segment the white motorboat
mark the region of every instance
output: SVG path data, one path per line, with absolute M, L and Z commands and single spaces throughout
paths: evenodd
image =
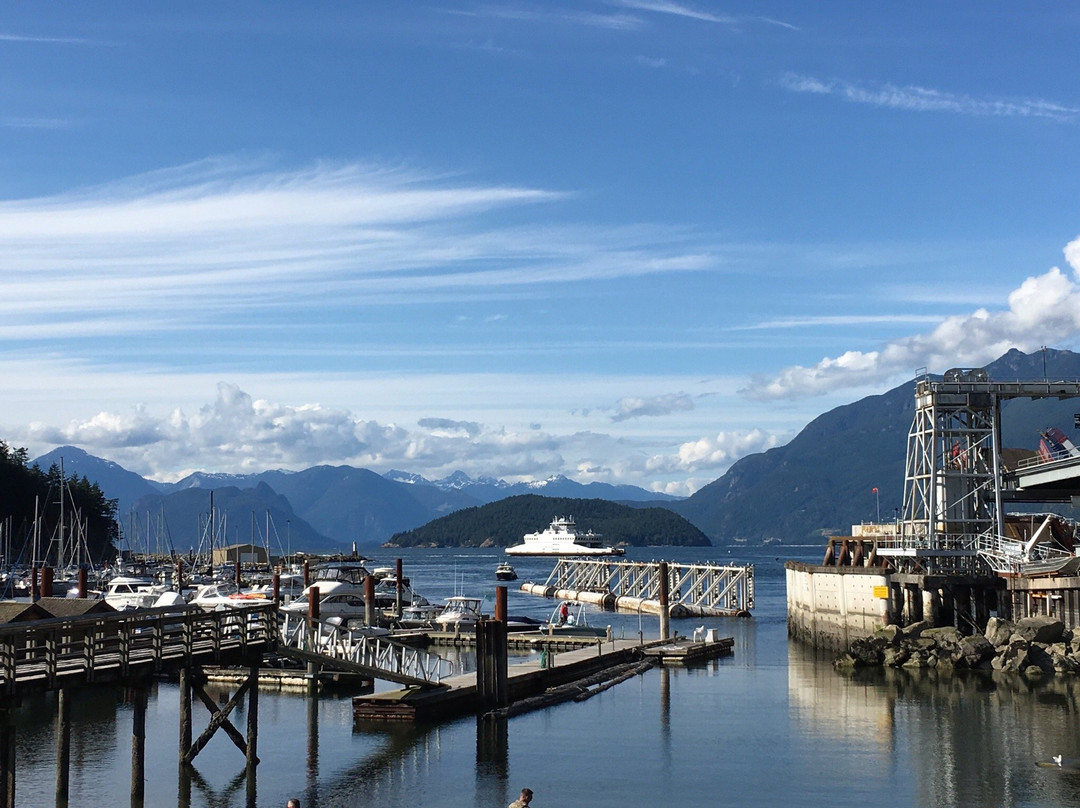
M 601 536 L 591 531 L 579 532 L 572 516 L 556 517 L 545 531 L 524 534 L 523 543 L 506 548 L 506 554 L 520 556 L 622 556 L 625 552 L 623 548 L 607 546 L 600 541 Z
M 108 583 L 103 595 L 103 599 L 114 608 L 122 611 L 154 607 L 165 593 L 170 591 L 169 587 L 156 583 L 153 579 L 142 577 L 119 575 L 113 577 Z
M 331 562 L 314 568 L 309 586 L 293 601 L 282 607 L 282 611 L 291 615 L 307 615 L 309 610 L 309 599 L 313 588 L 319 588 L 319 620 L 335 620 L 343 625 L 350 626 L 364 623 L 366 618 L 365 581 L 370 572 L 361 564 L 350 562 Z
M 507 562 L 503 562 L 497 566 L 495 574 L 496 579 L 502 581 L 512 581 L 517 580 L 518 576 L 513 566 Z
M 432 627 L 436 618 L 440 615 L 444 607 L 428 603 L 426 604 L 413 604 L 403 607 L 401 617 L 396 621 L 398 626 L 402 628 L 417 628 L 428 629 Z
M 481 611 L 483 602 L 482 598 L 465 596 L 454 596 L 446 599 L 443 609 L 434 620 L 435 628 L 451 631 L 462 628 L 471 628 L 484 616 Z
M 378 610 L 392 609 L 396 607 L 397 599 L 397 578 L 393 574 L 382 578 L 377 581 L 375 589 L 375 603 Z M 413 605 L 421 606 L 429 605 L 428 600 L 413 590 L 407 577 L 402 577 L 402 583 L 401 600 L 403 607 Z
M 200 607 L 208 611 L 213 611 L 229 608 L 241 608 L 261 605 L 266 603 L 270 596 L 243 590 L 232 581 L 219 581 L 200 586 L 195 592 L 189 603 Z

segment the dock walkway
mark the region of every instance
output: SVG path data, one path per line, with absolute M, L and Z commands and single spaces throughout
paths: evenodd
M 553 654 L 507 666 L 507 695 L 510 703 L 534 696 L 550 688 L 558 687 L 651 656 L 661 661 L 664 657 L 651 649 L 670 648 L 680 645 L 705 645 L 684 640 L 654 640 L 642 642 L 636 638 L 610 640 L 594 646 Z M 438 689 L 405 689 L 354 697 L 354 719 L 358 721 L 385 720 L 416 721 L 434 721 L 477 712 L 486 707 L 478 692 L 476 672 L 445 678 Z M 713 655 L 731 654 L 732 641 L 711 643 Z M 692 655 L 697 659 L 703 658 L 703 651 Z

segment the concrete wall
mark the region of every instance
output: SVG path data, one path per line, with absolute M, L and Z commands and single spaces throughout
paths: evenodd
M 879 568 L 851 567 L 827 567 L 788 561 L 786 568 L 788 632 L 790 636 L 820 648 L 836 651 L 845 650 L 852 640 L 872 634 L 887 623 L 888 599 L 876 596 L 875 587 L 888 587 L 889 577 Z

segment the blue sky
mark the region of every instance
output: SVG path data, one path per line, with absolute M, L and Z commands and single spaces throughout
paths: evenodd
M 718 477 L 740 456 L 786 442 L 818 413 L 910 379 L 917 369 L 981 365 L 1011 348 L 1076 347 L 1080 326 L 1078 12 L 1059 4 L 682 3 L 662 0 L 478 3 L 116 3 L 107 15 L 83 3 L 7 4 L 0 15 L 0 438 L 36 454 L 69 442 L 146 475 L 170 480 L 190 470 L 243 471 L 341 463 L 441 477 L 456 469 L 519 481 L 558 474 L 687 494 Z

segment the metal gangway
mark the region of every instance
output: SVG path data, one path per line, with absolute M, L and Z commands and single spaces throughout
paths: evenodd
M 459 672 L 454 663 L 418 648 L 359 630 L 351 630 L 334 620 L 315 620 L 282 612 L 281 643 L 277 650 L 278 654 L 336 669 L 349 671 L 409 686 L 428 687 L 438 686 L 442 680 Z
M 754 607 L 754 565 L 719 565 L 704 563 L 685 564 L 674 562 L 664 562 L 667 568 L 669 601 L 700 610 L 733 611 L 751 611 Z M 562 590 L 607 593 L 619 597 L 659 600 L 661 562 L 654 561 L 646 562 L 561 558 L 546 581 L 544 586 Z

